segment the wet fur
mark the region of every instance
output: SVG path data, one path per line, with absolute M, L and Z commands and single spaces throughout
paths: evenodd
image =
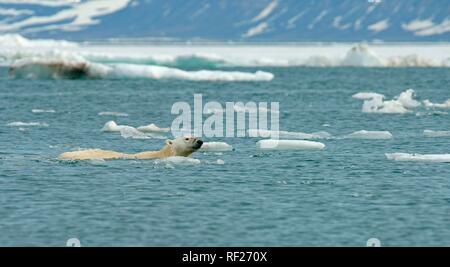
M 181 142 L 178 138 L 173 141 L 168 139 L 165 146 L 161 150 L 157 151 L 149 151 L 132 154 L 123 153 L 114 151 L 97 149 L 93 149 L 78 151 L 68 152 L 61 154 L 58 158 L 62 160 L 78 160 L 101 159 L 141 159 L 164 158 L 174 156 L 182 156 L 187 157 L 200 148 L 201 144 L 196 149 L 191 145 L 201 141 L 194 138 L 189 138 L 188 144 L 181 143 L 181 149 L 180 146 L 180 142 Z M 173 143 L 177 141 L 178 145 Z

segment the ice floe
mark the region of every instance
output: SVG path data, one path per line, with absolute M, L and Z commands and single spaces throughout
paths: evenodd
M 376 140 L 378 139 L 383 140 L 392 139 L 393 137 L 393 135 L 388 131 L 374 131 L 360 130 L 362 131 L 357 131 L 352 133 L 345 136 L 345 138 L 354 139 L 363 139 Z
M 424 133 L 424 136 L 432 138 L 435 137 L 450 137 L 450 131 L 440 131 L 428 130 L 424 130 L 423 135 Z
M 423 162 L 427 162 L 446 163 L 450 163 L 450 154 L 420 154 L 398 153 L 385 153 L 386 157 L 390 160 L 399 161 L 404 161 Z
M 99 112 L 98 115 L 101 116 L 112 116 L 121 117 L 125 117 L 129 116 L 129 114 L 120 112 L 106 111 L 102 111 L 104 112 Z
M 430 108 L 450 109 L 450 99 L 449 99 L 443 103 L 434 103 L 427 99 L 428 100 L 424 100 L 423 102 L 425 106 L 425 107 Z
M 156 159 L 154 162 L 158 165 L 163 165 L 167 167 L 184 166 L 193 166 L 198 165 L 202 162 L 199 160 L 194 158 L 177 156 L 172 156 L 174 157 L 169 157 L 160 159 Z
M 282 131 L 267 130 L 259 129 L 249 129 L 247 134 L 251 137 L 261 137 L 266 138 L 273 137 L 271 138 L 277 137 L 283 139 L 327 139 L 332 137 L 331 134 L 325 131 L 322 131 L 311 133 L 296 132 Z
M 142 126 L 138 128 L 126 125 L 119 125 L 114 121 L 107 121 L 101 130 L 103 132 L 120 132 L 121 136 L 126 139 L 130 138 L 135 139 L 145 139 L 156 138 L 161 139 L 165 138 L 166 128 L 160 128 L 155 125 L 150 129 L 146 126 Z M 159 131 L 149 131 L 152 129 L 157 130 L 159 129 Z M 146 131 L 139 130 L 144 128 Z
M 364 100 L 362 108 L 362 113 L 375 113 L 396 114 L 400 114 L 411 113 L 413 108 L 419 107 L 421 104 L 420 102 L 414 99 L 415 93 L 413 89 L 408 89 L 392 100 L 384 100 L 385 96 L 380 94 L 374 93 L 364 93 L 364 92 L 353 95 L 353 98 Z
M 17 121 L 19 122 L 12 122 L 7 124 L 7 126 L 14 127 L 23 127 L 32 126 L 42 127 L 46 127 L 50 126 L 46 123 L 38 122 L 23 122 Z
M 206 152 L 221 152 L 232 151 L 234 147 L 224 142 L 204 142 L 199 151 Z
M 263 150 L 321 150 L 325 148 L 324 144 L 319 142 L 300 140 L 282 140 L 268 139 L 266 140 L 261 140 L 256 143 L 258 149 Z
M 137 128 L 138 130 L 142 132 L 159 133 L 166 133 L 170 131 L 170 128 L 161 128 L 156 125 L 152 123 L 152 124 L 147 125 L 145 126 L 141 126 Z
M 32 109 L 31 112 L 34 113 L 55 113 L 56 111 L 52 109 Z

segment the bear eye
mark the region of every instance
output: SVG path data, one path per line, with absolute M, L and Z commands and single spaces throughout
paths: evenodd
M 188 141 L 189 139 L 190 138 L 185 138 L 185 141 Z

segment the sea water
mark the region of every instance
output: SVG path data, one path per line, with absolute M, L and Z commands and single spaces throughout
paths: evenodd
M 291 66 L 226 66 L 184 65 L 175 67 L 189 72 L 202 70 L 252 74 L 259 71 L 273 75 L 273 79 L 251 80 L 195 80 L 176 77 L 82 77 L 78 79 L 55 77 L 8 76 L 9 61 L 0 70 L 0 246 L 64 246 L 69 238 L 78 238 L 83 246 L 364 246 L 369 238 L 378 238 L 383 246 L 447 246 L 450 239 L 450 164 L 440 162 L 391 160 L 385 153 L 433 154 L 442 155 L 450 153 L 450 138 L 446 135 L 425 135 L 423 131 L 450 131 L 450 110 L 444 108 L 408 107 L 407 113 L 364 113 L 362 108 L 364 100 L 352 98 L 358 92 L 375 92 L 390 100 L 411 88 L 418 103 L 428 99 L 434 103 L 443 103 L 450 98 L 450 69 L 444 66 L 400 67 L 335 66 L 323 67 Z M 119 132 L 101 132 L 102 127 L 109 121 L 135 128 L 153 123 L 162 128 L 170 127 L 175 116 L 170 113 L 173 102 L 184 101 L 193 104 L 193 94 L 203 94 L 203 101 L 232 102 L 280 102 L 280 131 L 296 133 L 328 132 L 323 138 L 313 139 L 326 145 L 322 150 L 259 150 L 256 143 L 262 138 L 203 138 L 205 142 L 224 142 L 233 148 L 220 151 L 198 151 L 190 159 L 172 158 L 167 160 L 61 161 L 56 158 L 60 153 L 81 149 L 98 148 L 131 153 L 161 149 L 165 139 L 173 138 L 167 132 L 163 138 L 124 138 Z M 380 130 L 384 138 L 375 138 Z M 359 138 L 347 138 L 357 132 Z M 393 136 L 385 138 L 387 131 Z M 360 137 L 368 132 L 368 138 Z

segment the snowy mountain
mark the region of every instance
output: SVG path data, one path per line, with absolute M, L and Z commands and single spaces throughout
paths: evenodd
M 73 40 L 90 40 L 110 38 L 145 38 L 173 40 L 262 41 L 369 41 L 377 40 L 388 41 L 450 41 L 450 0 L 240 0 L 69 0 L 0 0 L 0 34 L 17 33 L 34 38 L 59 38 Z

